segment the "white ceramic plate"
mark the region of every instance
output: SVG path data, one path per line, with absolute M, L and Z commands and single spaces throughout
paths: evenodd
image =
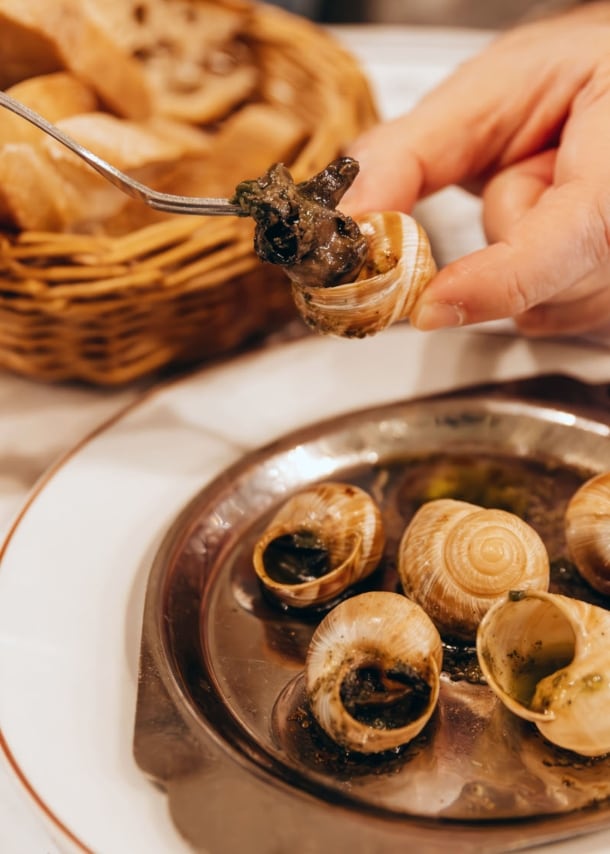
M 401 325 L 371 340 L 356 341 L 310 338 L 266 350 L 193 375 L 159 389 L 85 440 L 54 468 L 37 487 L 13 527 L 0 555 L 0 747 L 34 805 L 64 849 L 109 854 L 177 854 L 187 848 L 171 825 L 164 796 L 139 771 L 131 755 L 141 617 L 148 570 L 159 541 L 184 504 L 214 476 L 241 455 L 303 425 L 355 409 L 493 379 L 498 380 L 561 371 L 589 381 L 610 379 L 609 353 L 586 346 L 528 342 L 515 338 L 472 332 L 443 332 L 425 336 Z

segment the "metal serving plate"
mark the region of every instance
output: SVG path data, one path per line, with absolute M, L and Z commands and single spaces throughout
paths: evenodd
M 514 509 L 540 529 L 552 561 L 552 589 L 604 604 L 573 573 L 565 554 L 561 519 L 568 498 L 584 478 L 610 467 L 610 423 L 606 388 L 592 389 L 558 377 L 542 382 L 491 388 L 370 409 L 309 427 L 244 458 L 201 492 L 180 515 L 168 533 L 151 570 L 144 615 L 134 749 L 137 762 L 167 792 L 172 818 L 193 848 L 213 852 L 389 852 L 409 846 L 416 851 L 504 851 L 556 840 L 610 825 L 610 757 L 587 760 L 546 743 L 535 728 L 509 714 L 478 679 L 473 650 L 447 648 L 440 701 L 432 720 L 415 742 L 391 754 L 368 758 L 343 752 L 326 739 L 309 714 L 301 676 L 308 642 L 322 613 L 306 615 L 281 610 L 265 598 L 251 568 L 252 545 L 274 511 L 293 492 L 318 480 L 335 479 L 361 484 L 381 503 L 389 538 L 381 567 L 366 583 L 369 588 L 396 590 L 395 549 L 406 522 L 419 502 L 443 494 Z M 551 390 L 571 403 L 539 402 Z

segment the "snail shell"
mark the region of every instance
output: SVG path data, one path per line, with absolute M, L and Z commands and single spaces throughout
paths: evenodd
M 479 622 L 491 605 L 512 588 L 548 588 L 550 571 L 548 554 L 542 540 L 535 530 L 515 514 L 499 509 L 487 509 L 462 501 L 451 499 L 438 499 L 427 502 L 418 509 L 404 533 L 399 545 L 398 571 L 405 594 L 420 604 L 432 619 L 443 636 L 469 641 L 474 640 Z
M 580 573 L 595 590 L 604 594 L 610 594 L 610 473 L 603 473 L 593 477 L 584 483 L 573 495 L 566 509 L 565 520 L 565 532 L 568 554 Z
M 355 281 L 329 287 L 314 287 L 292 280 L 292 292 L 296 307 L 308 326 L 321 333 L 349 337 L 362 337 L 376 333 L 393 323 L 409 316 L 418 297 L 437 269 L 426 232 L 413 218 L 399 211 L 366 214 L 356 220 L 368 244 L 367 260 Z
M 382 752 L 407 743 L 420 733 L 432 715 L 438 700 L 442 662 L 442 645 L 440 635 L 429 618 L 419 606 L 397 593 L 374 591 L 361 594 L 344 601 L 327 614 L 315 631 L 308 650 L 305 668 L 306 688 L 313 716 L 329 737 L 346 749 L 366 753 Z
M 379 507 L 367 492 L 351 484 L 330 482 L 312 486 L 292 496 L 278 511 L 255 545 L 253 555 L 254 568 L 261 582 L 274 598 L 291 607 L 302 608 L 330 602 L 352 585 L 372 573 L 380 561 L 385 544 L 385 532 Z
M 477 634 L 477 653 L 480 666 L 489 686 L 509 710 L 525 720 L 534 722 L 544 737 L 555 744 L 586 756 L 597 756 L 610 752 L 610 717 L 608 710 L 610 699 L 610 612 L 582 601 L 544 591 L 529 590 L 510 594 L 490 609 L 482 621 Z

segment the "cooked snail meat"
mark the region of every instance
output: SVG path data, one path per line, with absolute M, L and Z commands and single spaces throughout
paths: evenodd
M 274 580 L 284 584 L 297 584 L 319 578 L 328 572 L 330 565 L 328 549 L 316 534 L 305 529 L 281 535 L 270 541 L 263 553 L 263 561 L 267 575 Z
M 241 182 L 236 188 L 233 203 L 239 204 L 256 222 L 254 247 L 256 252 L 261 259 L 283 267 L 290 278 L 299 283 L 327 287 L 355 278 L 366 259 L 367 243 L 353 219 L 334 209 L 359 172 L 358 162 L 345 156 L 334 161 L 310 180 L 296 184 L 287 168 L 282 163 L 273 164 L 262 177 Z
M 415 671 L 402 665 L 393 669 L 385 670 L 379 666 L 370 665 L 350 672 L 341 685 L 340 695 L 346 710 L 353 718 L 367 725 L 380 729 L 394 729 L 402 727 L 410 720 L 420 717 L 430 702 L 431 686 Z

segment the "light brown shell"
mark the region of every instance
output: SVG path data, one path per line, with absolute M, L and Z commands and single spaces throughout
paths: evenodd
M 375 591 L 361 594 L 344 601 L 327 614 L 315 631 L 308 650 L 305 669 L 307 693 L 312 713 L 321 727 L 331 739 L 346 749 L 366 753 L 377 753 L 406 744 L 422 731 L 432 715 L 438 700 L 442 662 L 442 642 L 436 628 L 420 607 L 398 593 Z M 349 675 L 363 668 L 377 668 L 392 680 L 392 673 L 403 673 L 427 686 L 429 693 L 424 706 L 401 726 L 393 727 L 372 726 L 352 716 L 345 705 L 341 689 Z
M 302 608 L 329 603 L 352 585 L 368 576 L 379 564 L 385 545 L 385 532 L 380 511 L 376 503 L 367 492 L 351 484 L 330 482 L 312 486 L 295 494 L 280 508 L 256 543 L 253 554 L 253 566 L 261 582 L 274 598 L 291 607 Z M 316 535 L 329 551 L 331 570 L 320 577 L 299 583 L 288 583 L 272 578 L 265 565 L 265 549 L 277 538 L 300 530 L 306 530 Z
M 398 571 L 405 593 L 419 603 L 430 616 L 443 636 L 469 641 L 474 640 L 479 622 L 490 606 L 511 589 L 535 588 L 548 589 L 550 571 L 548 554 L 542 540 L 535 530 L 515 514 L 492 508 L 488 509 L 453 499 L 437 499 L 423 504 L 409 523 L 399 544 Z
M 610 471 L 589 478 L 573 495 L 566 509 L 565 520 L 565 535 L 569 555 L 580 573 L 594 589 L 606 595 L 610 595 Z
M 597 756 L 610 752 L 610 612 L 579 600 L 543 591 L 530 590 L 508 596 L 491 608 L 481 622 L 477 635 L 477 653 L 480 666 L 489 686 L 510 711 L 522 718 L 534 722 L 545 738 L 557 745 L 587 756 Z
M 355 281 L 331 287 L 310 287 L 292 282 L 293 297 L 298 311 L 309 326 L 320 333 L 348 337 L 362 337 L 374 334 L 399 320 L 408 318 L 420 293 L 437 270 L 427 235 L 414 218 L 400 212 L 391 211 L 380 213 L 372 213 L 356 219 L 369 244 L 368 262 Z

